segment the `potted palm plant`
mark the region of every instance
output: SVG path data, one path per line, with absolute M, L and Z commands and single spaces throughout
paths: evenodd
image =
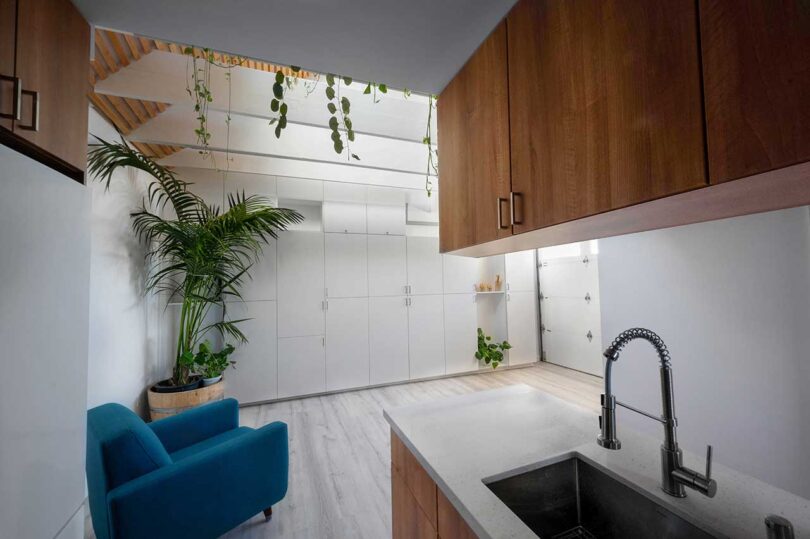
M 165 292 L 169 298 L 180 298 L 181 304 L 178 336 L 172 376 L 152 386 L 148 393 L 152 419 L 221 397 L 224 391 L 221 383 L 201 388 L 201 376 L 195 372 L 196 349 L 211 330 L 239 344 L 248 341 L 238 325 L 245 320 L 228 320 L 225 316 L 226 300 L 241 300 L 240 289 L 267 242 L 290 225 L 302 221 L 303 217 L 295 210 L 272 207 L 266 198 L 236 193 L 228 195 L 227 209 L 207 204 L 188 188 L 191 184 L 182 180 L 170 169 L 162 166 L 129 145 L 122 139 L 119 144 L 98 139 L 88 154 L 88 172 L 108 187 L 116 170 L 127 167 L 141 170 L 153 177 L 141 208 L 131 213 L 133 228 L 140 241 L 147 246 L 149 273 L 145 288 L 149 292 Z M 223 313 L 218 322 L 205 324 L 215 307 Z

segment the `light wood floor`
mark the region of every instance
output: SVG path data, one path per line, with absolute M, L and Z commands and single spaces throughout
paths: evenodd
M 229 539 L 350 538 L 382 539 L 391 537 L 389 428 L 382 415 L 383 409 L 520 383 L 530 385 L 598 413 L 602 384 L 599 378 L 546 363 L 531 367 L 470 375 L 245 407 L 240 412 L 241 424 L 256 427 L 275 421 L 288 423 L 290 455 L 289 486 L 287 496 L 273 508 L 273 518 L 269 523 L 261 516 L 256 516 L 225 536 Z

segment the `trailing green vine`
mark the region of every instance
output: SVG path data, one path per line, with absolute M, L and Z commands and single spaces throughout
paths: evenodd
M 200 153 L 205 156 L 212 156 L 209 148 L 211 136 L 208 126 L 208 109 L 213 97 L 210 87 L 212 65 L 228 69 L 226 76 L 228 83 L 228 108 L 226 123 L 230 128 L 230 88 L 232 67 L 245 63 L 245 57 L 225 57 L 228 61 L 224 63 L 218 62 L 213 51 L 207 48 L 185 47 L 184 52 L 189 58 L 187 92 L 194 102 L 197 125 L 194 130 L 197 144 L 201 147 Z M 357 139 L 351 117 L 351 103 L 348 97 L 341 94 L 341 85 L 350 86 L 353 81 L 351 77 L 328 73 L 325 77 L 326 84 L 325 93 L 328 100 L 327 107 L 329 114 L 328 124 L 333 150 L 340 155 L 346 150 L 347 158 L 359 161 L 360 157 L 351 151 L 351 144 Z M 297 66 L 288 66 L 292 75 L 286 75 L 280 67 L 275 74 L 269 110 L 276 115 L 269 122 L 278 140 L 288 125 L 289 104 L 286 100 L 286 92 L 298 85 L 301 68 Z M 428 149 L 425 180 L 426 195 L 431 196 L 433 187 L 431 175 L 438 175 L 437 161 L 439 156 L 431 138 L 433 117 L 437 97 L 431 94 L 428 98 L 428 111 L 425 135 L 422 140 Z M 367 82 L 362 94 L 371 96 L 374 103 L 379 103 L 388 90 L 386 83 Z M 314 74 L 312 80 L 304 82 L 305 98 L 314 93 L 321 80 L 321 74 Z M 407 87 L 403 92 L 404 99 L 410 98 L 411 92 Z

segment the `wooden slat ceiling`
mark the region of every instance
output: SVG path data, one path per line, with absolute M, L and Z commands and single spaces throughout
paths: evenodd
M 108 30 L 96 29 L 94 37 L 95 45 L 94 57 L 89 66 L 89 77 L 90 89 L 88 93 L 89 100 L 98 111 L 125 136 L 167 109 L 170 104 L 113 96 L 95 92 L 96 81 L 103 80 L 155 50 L 183 54 L 186 46 L 176 43 L 146 38 Z M 214 52 L 213 56 L 216 63 L 238 65 L 247 68 L 270 72 L 282 71 L 286 76 L 292 76 L 293 72 L 287 67 L 283 67 L 257 60 L 238 57 L 224 53 Z M 179 151 L 183 147 L 131 142 L 139 151 L 153 158 L 162 158 Z M 201 48 L 194 47 L 195 56 L 202 58 L 206 55 Z M 296 76 L 306 78 L 312 78 L 312 74 L 301 71 Z

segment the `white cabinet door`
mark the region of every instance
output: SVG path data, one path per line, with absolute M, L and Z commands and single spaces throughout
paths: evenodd
M 287 231 L 279 234 L 278 247 L 278 337 L 287 337 L 313 335 L 323 335 L 324 331 L 324 238 L 322 233 L 297 231 Z
M 410 379 L 415 379 L 441 375 L 445 374 L 444 333 L 443 295 L 427 295 L 423 296 L 411 297 L 408 315 Z
M 444 296 L 444 323 L 446 370 L 448 374 L 478 370 L 479 362 L 474 355 L 477 349 L 477 308 L 474 294 L 453 294 Z
M 363 235 L 342 234 L 326 233 L 325 238 L 325 262 L 326 284 L 326 296 L 334 298 L 347 297 L 363 297 L 368 296 L 367 260 L 367 237 Z
M 324 201 L 337 202 L 348 202 L 366 204 L 366 199 L 367 185 L 328 181 L 324 183 Z
M 323 201 L 323 182 L 319 180 L 307 180 L 298 178 L 278 177 L 276 185 L 278 200 L 292 200 Z
M 368 235 L 368 295 L 373 296 L 389 296 L 402 295 L 406 294 L 407 274 L 406 251 L 406 238 L 402 236 L 378 236 Z
M 243 284 L 241 288 L 241 293 L 243 301 L 267 301 L 276 299 L 277 259 L 277 241 L 271 239 L 268 244 L 262 244 L 262 253 L 257 262 L 252 265 L 249 271 L 249 276 L 243 276 Z
M 327 313 L 326 356 L 326 390 L 333 391 L 369 385 L 369 323 L 368 298 L 344 298 L 328 300 Z
M 536 283 L 535 270 L 535 261 L 534 250 L 526 251 L 505 254 L 505 267 L 507 288 L 511 291 L 531 291 L 535 290 Z
M 442 256 L 439 252 L 439 238 L 425 237 L 407 237 L 407 264 L 408 282 L 411 294 L 421 295 L 426 294 L 441 294 L 443 290 Z
M 475 286 L 479 281 L 479 261 L 475 258 L 452 255 L 443 255 L 444 293 L 467 293 L 475 291 Z
M 305 337 L 278 338 L 278 397 L 283 398 L 324 392 L 326 388 L 325 381 L 325 369 L 324 338 L 320 336 L 309 336 Z
M 236 361 L 236 366 L 225 371 L 226 393 L 243 403 L 266 401 L 277 398 L 277 342 L 276 327 L 277 317 L 275 301 L 227 302 L 227 318 L 231 320 L 247 319 L 238 325 L 250 342 L 238 345 L 231 359 Z
M 508 359 L 509 365 L 517 365 L 535 362 L 539 360 L 538 347 L 537 306 L 537 297 L 535 291 L 518 291 L 507 293 L 507 339 L 512 346 L 508 353 Z
M 366 234 L 366 213 L 364 204 L 355 203 L 333 202 L 324 202 L 322 210 L 324 232 L 332 232 L 362 234 Z
M 406 227 L 406 214 L 404 205 L 399 206 L 389 205 L 367 205 L 367 224 L 368 234 L 395 235 L 405 235 Z
M 390 383 L 409 379 L 408 309 L 406 303 L 408 299 L 404 297 L 371 297 L 369 301 L 370 373 L 370 384 L 377 384 Z

